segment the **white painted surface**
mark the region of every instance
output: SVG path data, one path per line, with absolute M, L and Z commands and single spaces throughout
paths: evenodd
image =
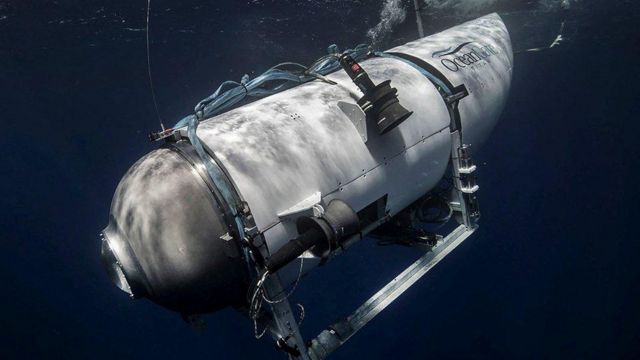
M 510 37 L 501 17 L 494 13 L 435 34 L 389 50 L 389 52 L 399 52 L 417 57 L 435 67 L 455 86 L 464 84 L 469 92 L 469 96 L 460 101 L 459 109 L 462 121 L 463 142 L 477 148 L 486 139 L 498 120 L 508 96 L 512 74 L 513 55 Z M 473 61 L 487 46 L 497 52 L 479 61 Z M 455 50 L 458 46 L 470 42 L 454 54 L 442 56 L 437 53 L 447 49 Z M 473 50 L 475 54 L 469 55 Z
M 368 120 L 366 144 L 353 121 L 339 108 L 339 102 L 355 103 L 362 94 L 342 70 L 327 76 L 338 85 L 314 81 L 235 109 L 202 122 L 198 129 L 198 135 L 209 150 L 214 152 L 249 205 L 259 230 L 264 232 L 269 249 L 273 252 L 296 235 L 295 226 L 287 220 L 282 220 L 277 216 L 300 203 L 316 192 L 321 193 L 323 205 L 335 197 L 344 200 L 358 211 L 386 194 L 388 198 L 387 209 L 391 214 L 397 213 L 434 187 L 442 177 L 449 161 L 451 144 L 449 127 L 450 117 L 444 101 L 432 83 L 412 67 L 396 59 L 372 58 L 360 63 L 376 84 L 388 79 L 398 91 L 399 101 L 414 114 L 396 128 L 380 137 L 372 120 Z M 465 142 L 476 144 L 485 139 L 497 121 L 509 91 L 512 57 L 509 36 L 499 16 L 490 15 L 474 21 L 393 49 L 418 57 L 438 68 L 455 85 L 465 84 L 471 94 L 459 102 Z M 434 52 L 469 41 L 491 47 L 496 53 L 455 72 L 443 67 L 440 58 L 431 57 Z M 299 265 L 286 267 L 296 274 Z M 305 268 L 318 262 L 305 260 Z

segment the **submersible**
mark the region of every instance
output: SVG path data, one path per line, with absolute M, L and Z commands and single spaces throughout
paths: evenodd
M 510 89 L 513 56 L 508 33 L 499 15 L 493 14 L 382 52 L 372 52 L 359 62 L 345 54 L 340 57 L 341 69 L 306 83 L 199 121 L 199 126 L 170 129 L 164 144 L 135 163 L 120 181 L 113 199 L 108 225 L 102 233 L 102 258 L 113 283 L 133 297 L 143 297 L 186 316 L 212 312 L 227 307 L 236 307 L 272 335 L 281 349 L 296 358 L 324 358 L 369 320 L 370 314 L 397 297 L 398 289 L 379 292 L 374 302 L 345 320 L 337 323 L 308 343 L 303 341 L 287 299 L 261 307 L 262 298 L 283 298 L 284 288 L 383 224 L 414 211 L 449 172 L 455 185 L 445 199 L 461 225 L 453 233 L 432 243 L 427 259 L 395 283 L 408 287 L 423 273 L 475 230 L 478 213 L 474 167 L 470 160 L 470 149 L 481 145 L 497 122 Z

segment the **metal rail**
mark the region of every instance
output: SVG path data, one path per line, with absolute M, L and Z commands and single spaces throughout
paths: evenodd
M 362 305 L 352 314 L 344 320 L 336 323 L 313 339 L 309 348 L 309 357 L 314 360 L 324 359 L 344 343 L 401 295 L 466 239 L 475 231 L 475 227 L 469 228 L 464 225 L 459 225 L 438 244 L 381 289 Z

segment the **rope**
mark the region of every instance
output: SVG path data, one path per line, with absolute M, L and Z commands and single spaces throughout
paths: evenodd
M 257 320 L 262 306 L 261 295 L 263 291 L 263 285 L 265 281 L 269 274 L 266 270 L 262 275 L 257 282 L 254 290 L 250 300 L 249 317 L 253 320 L 254 326 L 254 335 L 256 339 L 260 339 L 266 333 L 267 327 L 265 327 L 259 334 Z
M 298 274 L 295 282 L 285 296 L 284 296 L 279 299 L 273 300 L 268 298 L 264 292 L 262 293 L 262 297 L 267 303 L 271 304 L 275 304 L 283 302 L 291 296 L 297 287 L 301 278 L 302 272 L 303 270 L 304 258 L 300 258 L 300 265 Z
M 268 298 L 264 290 L 264 284 L 270 273 L 266 271 L 260 276 L 255 286 L 250 299 L 249 316 L 254 321 L 254 334 L 256 339 L 260 339 L 266 332 L 266 327 L 260 332 L 258 332 L 258 319 L 263 301 L 265 301 L 270 304 L 278 304 L 288 299 L 293 293 L 297 287 L 301 278 L 302 272 L 303 270 L 304 258 L 301 258 L 300 263 L 299 271 L 295 282 L 286 294 L 285 296 L 275 300 Z M 302 323 L 305 314 L 304 307 L 300 304 L 296 304 L 301 310 L 299 325 Z

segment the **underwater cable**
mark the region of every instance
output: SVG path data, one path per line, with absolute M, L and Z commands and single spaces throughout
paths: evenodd
M 150 35 L 149 30 L 150 26 L 150 20 L 151 0 L 148 0 L 147 6 L 146 19 L 146 50 L 148 77 L 154 106 L 156 114 L 162 130 L 163 130 L 164 132 L 165 128 L 160 116 L 156 96 L 153 81 L 152 73 L 151 69 L 150 52 Z

